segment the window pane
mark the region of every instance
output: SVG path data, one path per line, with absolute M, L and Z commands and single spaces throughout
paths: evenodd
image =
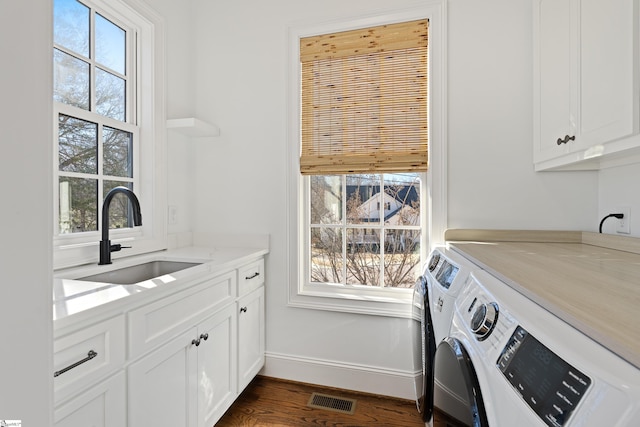
M 385 174 L 383 177 L 385 198 L 386 202 L 384 212 L 385 224 L 392 225 L 420 226 L 420 179 L 418 173 L 404 173 L 402 174 Z
M 105 18 L 98 14 L 95 15 L 95 30 L 96 34 L 95 47 L 95 53 L 96 61 L 105 66 L 121 74 L 125 75 L 125 31 L 120 28 Z
M 380 266 L 381 258 L 380 235 L 379 230 L 373 229 L 347 229 L 347 240 L 346 263 L 347 274 L 346 283 L 374 286 L 380 286 Z
M 311 176 L 310 183 L 311 224 L 340 224 L 342 220 L 342 183 L 341 176 Z
M 103 129 L 103 149 L 104 157 L 103 174 L 107 175 L 123 177 L 133 177 L 132 164 L 132 134 L 127 132 L 105 126 Z
M 311 228 L 311 281 L 323 283 L 342 283 L 343 257 L 342 246 L 342 233 L 340 229 L 325 227 L 320 228 Z
M 84 109 L 89 110 L 90 103 L 89 80 L 89 64 L 83 61 L 64 53 L 57 49 L 54 49 L 54 101 L 63 103 Z
M 91 179 L 59 177 L 59 233 L 64 234 L 91 231 L 97 231 L 97 211 L 98 207 L 97 198 L 97 180 Z
M 60 114 L 58 123 L 59 137 L 59 170 L 62 171 L 97 174 L 97 154 L 98 150 L 97 135 L 97 124 L 61 114 Z
M 420 273 L 420 240 L 421 234 L 420 230 L 386 230 L 385 235 L 384 276 L 384 286 L 389 287 L 394 287 L 411 288 L 415 282 Z
M 100 69 L 96 67 L 96 112 L 104 116 L 123 121 L 125 120 L 125 82 L 122 78 Z
M 351 224 L 376 223 L 380 222 L 380 206 L 385 201 L 385 197 L 380 195 L 380 175 L 364 175 L 357 174 L 346 176 L 347 183 L 346 188 L 346 198 L 347 222 Z
M 119 193 L 114 196 L 109 206 L 109 228 L 111 229 L 133 227 L 133 215 L 129 200 L 125 195 Z M 124 186 L 133 191 L 133 184 L 130 182 L 108 181 L 104 180 L 103 193 L 105 195 L 112 189 L 118 186 Z
M 85 57 L 89 58 L 89 8 L 80 3 L 75 0 L 54 0 L 54 43 L 73 51 Z

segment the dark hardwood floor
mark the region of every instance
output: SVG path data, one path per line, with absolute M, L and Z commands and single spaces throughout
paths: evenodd
M 357 427 L 362 426 L 401 427 L 424 427 L 413 401 L 397 399 L 330 388 L 258 376 L 252 382 L 238 398 L 233 405 L 215 426 L 220 427 L 255 426 L 265 427 L 270 426 L 315 426 Z M 354 415 L 343 414 L 327 409 L 317 409 L 306 406 L 313 392 L 322 393 L 341 398 L 356 400 Z

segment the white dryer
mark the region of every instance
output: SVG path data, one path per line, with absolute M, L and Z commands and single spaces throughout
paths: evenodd
M 580 427 L 599 426 L 631 427 L 640 425 L 640 370 L 622 359 L 485 271 L 474 271 L 456 302 L 449 335 L 438 345 L 434 359 L 435 379 L 442 387 L 435 387 L 433 425 L 469 426 L 494 427 L 529 426 Z
M 432 415 L 434 382 L 433 360 L 437 344 L 448 335 L 451 325 L 455 298 L 465 286 L 470 274 L 476 266 L 457 253 L 445 248 L 436 248 L 432 252 L 422 274 L 415 284 L 413 296 L 413 351 L 414 369 L 417 374 L 415 380 L 416 404 L 425 421 L 429 421 Z

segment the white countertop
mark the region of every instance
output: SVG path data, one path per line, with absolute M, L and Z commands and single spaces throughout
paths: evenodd
M 186 247 L 119 259 L 106 266 L 101 266 L 94 264 L 70 268 L 54 272 L 53 299 L 54 330 L 58 330 L 89 317 L 102 317 L 123 311 L 124 307 L 140 302 L 144 295 L 149 296 L 151 292 L 156 296 L 164 296 L 178 291 L 199 278 L 227 272 L 268 253 L 267 248 L 226 248 Z M 123 285 L 77 280 L 79 278 L 114 270 L 156 260 L 160 260 L 201 263 L 200 265 L 139 283 L 128 285 Z

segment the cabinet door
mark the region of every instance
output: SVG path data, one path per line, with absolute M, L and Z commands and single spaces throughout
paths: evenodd
M 638 18 L 635 0 L 534 0 L 534 162 L 537 170 L 564 167 L 639 146 L 638 140 L 618 144 L 617 140 L 637 134 L 640 121 L 638 55 Z M 584 164 L 584 169 L 593 169 L 594 165 Z M 581 169 L 579 164 L 569 168 Z
M 238 323 L 239 321 L 238 330 L 238 377 L 239 393 L 244 389 L 260 370 L 264 366 L 265 356 L 264 291 L 264 286 L 238 300 Z
M 129 368 L 129 391 L 128 402 L 130 427 L 173 427 L 177 426 L 196 427 L 197 404 L 196 385 L 197 348 L 192 342 L 197 336 L 197 329 L 193 327 L 157 350 L 134 363 Z
M 211 427 L 217 422 L 231 405 L 237 396 L 237 371 L 236 356 L 237 343 L 236 339 L 237 333 L 237 318 L 234 303 L 211 317 L 198 324 L 198 336 L 200 340 L 198 348 L 197 378 L 198 400 L 198 427 Z
M 632 134 L 637 120 L 634 105 L 636 99 L 634 87 L 634 44 L 634 40 L 638 37 L 634 33 L 637 17 L 634 13 L 634 0 L 579 0 L 579 78 L 580 116 L 578 132 L 583 146 L 589 148 Z
M 571 7 L 572 0 L 535 0 L 534 15 L 534 161 L 538 162 L 549 159 L 568 152 L 567 144 L 558 145 L 557 140 L 566 136 L 576 136 L 576 118 L 573 112 L 575 108 L 572 100 L 575 96 L 575 70 L 572 62 L 575 58 L 576 47 L 574 33 L 576 23 L 572 16 Z
M 124 372 L 120 372 L 115 375 L 84 392 L 77 397 L 55 409 L 54 416 L 54 427 L 126 427 L 125 377 Z

